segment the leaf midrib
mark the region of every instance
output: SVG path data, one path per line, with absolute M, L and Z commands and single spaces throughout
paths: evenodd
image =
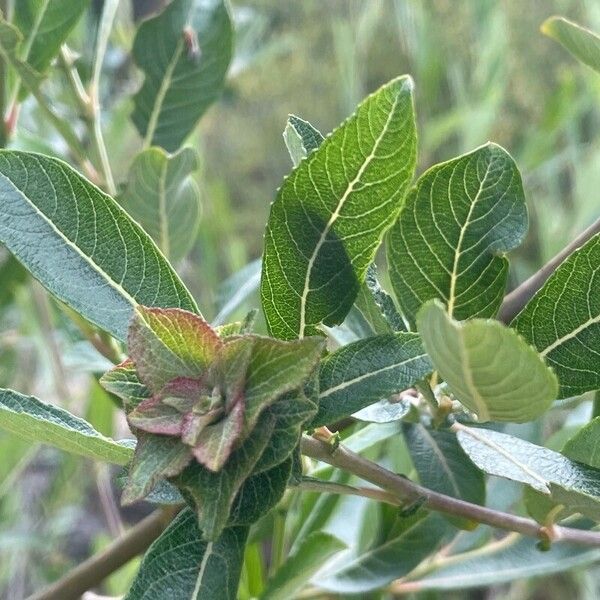
M 303 289 L 300 299 L 300 315 L 299 338 L 303 338 L 306 327 L 306 304 L 310 291 L 310 280 L 315 262 L 331 228 L 338 218 L 343 207 L 350 194 L 354 191 L 354 187 L 360 180 L 366 169 L 374 158 L 382 139 L 388 131 L 389 125 L 397 107 L 401 95 L 402 88 L 397 93 L 384 125 L 374 144 L 370 153 L 365 159 L 354 178 L 348 185 L 324 228 L 309 260 L 307 267 Z

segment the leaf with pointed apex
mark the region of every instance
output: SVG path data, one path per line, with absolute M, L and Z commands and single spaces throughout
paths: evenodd
M 285 143 L 295 168 L 301 160 L 314 150 L 318 148 L 324 139 L 322 134 L 308 122 L 294 115 L 289 115 L 288 120 L 283 135 Z
M 559 267 L 511 324 L 524 338 L 536 348 L 556 373 L 560 382 L 559 399 L 580 395 L 588 391 L 600 389 L 600 370 L 597 359 L 600 352 L 600 235 L 596 235 L 583 246 L 570 255 Z
M 48 290 L 88 320 L 124 341 L 136 304 L 179 307 L 197 312 L 196 304 L 174 271 L 142 229 L 109 197 L 60 160 L 26 152 L 2 150 L 0 154 L 0 240 Z
M 174 520 L 146 552 L 138 573 L 124 600 L 162 600 L 173 597 L 174 592 L 178 600 L 236 600 L 239 581 L 248 531 L 247 527 L 234 527 L 225 529 L 217 540 L 210 542 L 203 541 L 194 512 L 186 508 Z
M 291 339 L 319 333 L 319 324 L 332 325 L 341 323 L 351 307 L 383 236 L 396 218 L 406 189 L 413 175 L 416 155 L 416 141 L 412 97 L 413 84 L 409 77 L 400 77 L 388 83 L 362 102 L 355 113 L 299 164 L 284 182 L 272 206 L 266 230 L 261 287 L 262 304 L 269 330 L 276 338 Z
M 538 491 L 551 496 L 556 503 L 574 507 L 592 518 L 600 520 L 600 470 L 574 461 L 559 453 L 506 434 L 484 429 L 462 428 L 457 433 L 458 441 L 471 460 L 481 469 L 489 474 L 523 483 Z
M 127 359 L 114 367 L 100 378 L 100 382 L 104 389 L 120 398 L 123 401 L 126 412 L 130 411 L 137 405 L 150 397 L 151 393 L 145 385 L 140 382 L 134 363 L 129 359 Z
M 541 30 L 544 34 L 560 43 L 565 48 L 576 58 L 583 63 L 600 73 L 600 36 L 593 32 L 577 24 L 562 17 L 553 16 L 546 20 L 541 26 Z
M 48 444 L 67 452 L 101 461 L 122 465 L 128 464 L 132 457 L 133 451 L 127 443 L 118 442 L 102 435 L 84 420 L 59 407 L 44 403 L 32 396 L 27 396 L 11 390 L 0 389 L 0 428 L 10 432 L 21 438 L 32 442 Z
M 334 422 L 382 399 L 409 388 L 433 370 L 431 364 L 422 346 L 418 335 L 414 333 L 401 332 L 393 334 L 376 336 L 355 342 L 343 347 L 327 356 L 321 363 L 319 378 L 319 412 L 311 424 L 315 427 Z
M 233 44 L 233 32 L 227 2 L 223 0 L 173 0 L 161 13 L 141 24 L 135 38 L 132 52 L 136 64 L 145 74 L 143 85 L 134 98 L 133 122 L 141 135 L 146 137 L 147 145 L 160 146 L 171 152 L 177 150 L 196 125 L 198 121 L 207 109 L 220 95 L 232 54 Z
M 551 545 L 548 551 L 542 553 L 538 546 L 538 540 L 512 533 L 501 541 L 495 540 L 477 550 L 443 559 L 419 576 L 408 577 L 406 583 L 415 594 L 429 590 L 453 590 L 478 587 L 497 586 L 517 580 L 523 581 L 535 577 L 551 576 L 577 567 L 581 567 L 600 560 L 600 550 L 563 542 Z M 590 523 L 580 519 L 573 526 L 584 529 L 589 529 Z
M 362 285 L 356 300 L 356 307 L 371 326 L 374 334 L 384 334 L 401 331 L 406 331 L 406 326 L 401 316 L 398 312 L 392 298 L 380 285 L 377 275 L 377 268 L 374 262 L 368 268 L 365 281 Z
M 14 23 L 24 36 L 24 47 L 20 54 L 20 58 L 25 61 L 40 74 L 45 74 L 54 58 L 58 55 L 60 48 L 83 14 L 89 3 L 88 0 L 19 0 L 14 7 Z
M 190 497 L 196 506 L 199 524 L 205 539 L 214 540 L 218 538 L 228 521 L 232 505 L 237 494 L 246 479 L 250 477 L 261 455 L 269 442 L 273 429 L 273 418 L 267 415 L 259 421 L 251 435 L 243 444 L 232 453 L 224 467 L 219 472 L 213 472 L 196 463 L 192 463 L 182 473 L 172 480 L 184 495 Z
M 251 525 L 261 518 L 281 500 L 289 482 L 292 469 L 292 458 L 288 457 L 273 468 L 258 474 L 254 474 L 245 481 L 237 495 L 232 507 L 227 526 L 240 525 Z
M 424 560 L 430 556 L 440 544 L 448 530 L 448 526 L 440 515 L 431 514 L 421 519 L 417 519 L 397 536 L 392 538 L 357 556 L 347 563 L 343 563 L 332 572 L 326 572 L 319 578 L 318 585 L 324 589 L 343 594 L 362 594 L 384 587 L 392 581 L 407 575 Z
M 183 444 L 176 437 L 149 434 L 143 431 L 137 431 L 137 437 L 138 441 L 132 463 L 129 469 L 127 481 L 121 500 L 122 504 L 127 505 L 141 500 L 151 493 L 162 480 L 180 473 L 192 459 L 191 449 Z
M 254 341 L 252 356 L 247 370 L 244 394 L 246 404 L 245 419 L 246 428 L 252 428 L 254 424 L 264 409 L 270 405 L 284 394 L 300 388 L 307 380 L 311 373 L 315 370 L 325 348 L 325 340 L 320 337 L 312 337 L 287 342 L 259 336 L 250 336 Z
M 504 297 L 509 262 L 502 254 L 520 245 L 526 233 L 528 225 L 527 211 L 520 174 L 511 156 L 502 148 L 494 144 L 488 144 L 472 152 L 433 167 L 423 174 L 409 193 L 398 218 L 388 237 L 387 251 L 391 282 L 404 316 L 414 325 L 418 310 L 428 300 L 437 298 L 447 305 L 450 315 L 460 320 L 475 317 L 490 317 L 495 315 Z
M 542 358 L 513 330 L 496 321 L 479 319 L 470 320 L 463 323 L 453 320 L 438 301 L 434 300 L 427 303 L 419 312 L 417 319 L 418 329 L 433 364 L 454 395 L 466 408 L 475 413 L 481 422 L 491 420 L 517 422 L 525 422 L 535 419 L 549 409 L 558 392 L 558 384 L 554 373 L 545 364 Z
M 320 570 L 330 557 L 347 547 L 343 542 L 329 533 L 317 531 L 308 535 L 269 580 L 261 597 L 262 600 L 287 600 L 297 597 L 298 593 L 305 587 L 308 580 Z
M 586 464 L 600 469 L 600 417 L 597 417 L 585 425 L 571 438 L 566 443 L 562 451 L 563 454 L 572 460 Z
M 127 185 L 119 199 L 122 205 L 153 239 L 166 257 L 175 262 L 180 261 L 189 251 L 195 240 L 199 224 L 200 214 L 200 192 L 198 186 L 191 176 L 199 167 L 199 155 L 194 149 L 187 147 L 174 154 L 168 154 L 162 148 L 152 147 L 137 155 L 129 171 Z
M 444 430 L 429 429 L 420 424 L 403 423 L 403 431 L 411 458 L 422 485 L 428 489 L 475 504 L 484 505 L 486 495 L 484 474 L 471 461 L 459 444 L 454 433 Z M 451 518 L 451 522 L 462 528 L 465 524 L 465 519 Z
M 141 381 L 154 393 L 159 393 L 166 384 L 175 379 L 185 377 L 196 379 L 202 377 L 216 358 L 223 345 L 214 330 L 198 315 L 178 309 L 155 309 L 139 306 L 136 311 L 134 318 L 129 329 L 128 340 L 129 355 L 135 366 Z

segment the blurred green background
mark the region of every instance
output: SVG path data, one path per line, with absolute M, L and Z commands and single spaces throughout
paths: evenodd
M 291 163 L 281 135 L 289 112 L 305 118 L 326 134 L 351 113 L 359 100 L 393 77 L 410 72 L 416 83 L 416 108 L 419 128 L 419 172 L 492 139 L 510 151 L 522 171 L 532 221 L 526 244 L 515 254 L 511 271 L 512 284 L 527 276 L 598 216 L 600 190 L 600 77 L 577 63 L 559 46 L 539 32 L 540 24 L 553 13 L 567 17 L 600 31 L 600 3 L 597 0 L 233 0 L 239 41 L 225 94 L 219 104 L 211 108 L 190 143 L 201 149 L 202 167 L 203 217 L 193 252 L 179 267 L 205 314 L 211 320 L 227 292 L 224 281 L 262 253 L 262 238 L 270 204 Z M 17 600 L 61 574 L 115 536 L 148 508 L 119 509 L 113 471 L 0 434 L 0 597 Z M 111 401 L 95 382 L 93 375 L 108 366 L 92 351 L 68 319 L 36 284 L 26 281 L 18 288 L 4 289 L 4 277 L 13 277 L 11 262 L 0 262 L 0 386 L 35 394 L 83 415 L 101 431 L 119 437 L 124 428 Z M 134 28 L 128 4 L 124 3 L 108 56 L 103 100 L 107 143 L 117 178 L 123 179 L 140 142 L 128 120 L 131 94 L 140 80 L 128 59 Z M 596 598 L 600 596 L 600 579 L 593 568 L 556 578 L 556 581 L 520 582 L 494 590 L 472 591 L 455 597 L 533 599 Z M 16 146 L 59 154 L 63 149 L 33 103 L 26 105 Z M 71 46 L 82 54 L 82 71 L 89 62 L 87 38 L 95 27 L 93 13 L 73 36 Z M 110 594 L 123 594 L 135 566 L 131 565 L 110 579 L 105 589 Z M 53 96 L 65 95 L 59 75 L 49 82 Z M 258 304 L 253 296 L 235 314 Z M 73 117 L 67 104 L 58 106 L 67 119 Z

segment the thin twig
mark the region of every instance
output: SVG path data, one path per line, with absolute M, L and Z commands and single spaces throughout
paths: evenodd
M 562 262 L 576 250 L 582 246 L 595 235 L 600 232 L 600 218 L 585 230 L 534 274 L 506 296 L 502 304 L 497 318 L 504 323 L 509 323 L 517 315 L 544 284 Z
M 453 516 L 460 517 L 501 529 L 548 541 L 564 541 L 592 547 L 600 547 L 600 532 L 582 530 L 558 526 L 549 527 L 541 526 L 534 520 L 491 509 L 432 491 L 390 471 L 348 450 L 341 445 L 337 447 L 311 437 L 303 436 L 301 446 L 302 453 L 308 456 L 349 472 L 394 494 L 404 503 L 421 502 L 424 507 Z
M 90 558 L 71 571 L 61 579 L 41 591 L 30 596 L 28 600 L 78 600 L 84 592 L 95 587 L 108 576 L 135 557 L 145 551 L 162 532 L 174 517 L 178 510 L 175 506 L 163 509 L 157 510 L 129 530 L 121 537 L 116 540 L 104 550 Z
M 304 491 L 310 491 L 322 493 L 331 493 L 335 494 L 360 496 L 396 506 L 398 506 L 402 504 L 396 495 L 377 488 L 357 487 L 339 483 L 308 478 L 304 478 L 297 487 Z

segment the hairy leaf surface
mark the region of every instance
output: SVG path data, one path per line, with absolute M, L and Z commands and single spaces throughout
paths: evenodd
M 376 336 L 355 342 L 341 348 L 327 356 L 321 363 L 319 378 L 319 411 L 311 425 L 318 426 L 334 422 L 384 398 L 410 387 L 432 370 L 431 362 L 423 349 L 418 335 L 414 333 L 401 332 L 393 334 Z
M 600 235 L 597 235 L 566 259 L 511 324 L 530 343 L 535 347 L 555 371 L 560 383 L 559 397 L 563 398 L 580 395 L 588 391 L 600 389 L 600 368 L 598 358 L 600 354 Z
M 294 167 L 311 152 L 319 147 L 323 140 L 325 139 L 321 133 L 308 122 L 294 115 L 289 115 L 287 123 L 283 135 L 285 143 L 293 163 Z
M 512 158 L 503 148 L 490 143 L 469 153 L 431 168 L 422 175 L 408 195 L 399 217 L 388 237 L 387 250 L 392 286 L 405 317 L 414 325 L 418 309 L 430 299 L 438 299 L 447 305 L 449 314 L 459 320 L 475 317 L 489 317 L 495 314 L 504 296 L 509 261 L 502 254 L 520 245 L 528 226 L 527 212 L 520 174 Z
M 461 323 L 449 317 L 439 301 L 430 301 L 418 314 L 418 328 L 425 346 L 434 366 L 458 400 L 482 421 L 495 420 L 500 421 L 525 422 L 534 419 L 549 409 L 558 392 L 558 385 L 555 375 L 545 364 L 542 358 L 513 330 L 496 321 L 477 319 Z
M 127 185 L 120 199 L 122 205 L 153 239 L 166 257 L 176 262 L 182 259 L 189 251 L 195 240 L 198 228 L 200 215 L 200 190 L 191 176 L 199 167 L 199 157 L 196 151 L 189 147 L 171 155 L 160 148 L 154 147 L 141 152 L 135 159 L 129 172 Z
M 189 509 L 184 509 L 151 546 L 145 555 L 139 571 L 125 600 L 162 600 L 172 597 L 175 591 L 178 600 L 236 600 L 239 581 L 248 531 L 247 527 L 234 527 L 226 529 L 218 539 L 212 542 L 203 541 L 194 513 Z
M 130 445 L 120 443 L 101 434 L 84 420 L 59 407 L 44 403 L 32 396 L 27 396 L 11 390 L 0 389 L 0 428 L 8 431 L 21 438 L 32 442 L 48 444 L 67 452 L 105 462 L 124 465 L 132 459 L 133 451 Z
M 137 304 L 180 307 L 197 312 L 196 304 L 174 271 L 148 236 L 113 200 L 63 162 L 56 159 L 30 153 L 14 151 L 0 151 L 0 239 L 8 248 L 48 290 L 87 319 L 121 340 L 125 339 L 128 325 Z
M 343 320 L 355 299 L 368 267 L 385 232 L 396 218 L 406 188 L 414 173 L 416 144 L 412 97 L 412 81 L 407 77 L 401 77 L 388 83 L 361 103 L 354 114 L 298 165 L 284 182 L 272 206 L 266 231 L 261 288 L 261 298 L 269 330 L 277 338 L 292 339 L 318 333 L 319 324 L 335 325 Z
M 171 152 L 177 150 L 207 109 L 220 95 L 232 53 L 233 33 L 227 2 L 223 0 L 174 0 L 159 15 L 144 22 L 139 28 L 134 41 L 133 52 L 134 60 L 145 76 L 143 86 L 135 96 L 132 119 L 139 132 L 146 138 L 146 145 L 160 146 Z

